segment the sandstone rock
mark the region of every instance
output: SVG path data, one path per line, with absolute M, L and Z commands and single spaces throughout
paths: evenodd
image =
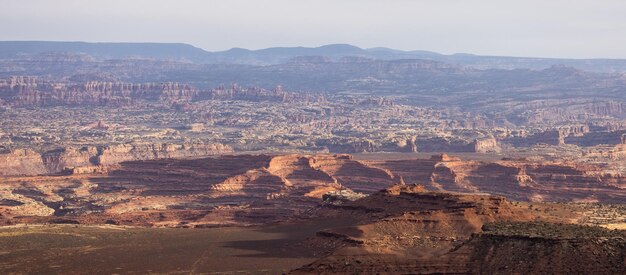
M 227 153 L 233 152 L 231 147 L 220 144 L 156 144 L 148 143 L 146 144 L 129 144 L 113 145 L 100 148 L 97 156 L 95 156 L 95 164 L 104 165 L 115 164 L 126 161 L 139 160 L 159 159 L 164 158 L 178 158 L 204 156 Z
M 16 150 L 0 155 L 0 175 L 31 175 L 54 174 L 63 172 L 76 173 L 83 173 L 90 170 L 101 171 L 106 171 L 106 168 L 94 168 L 76 169 L 82 167 L 89 167 L 102 165 L 106 166 L 120 163 L 125 161 L 159 159 L 164 158 L 181 158 L 207 156 L 234 152 L 231 147 L 220 144 L 159 144 L 146 143 L 142 144 L 126 144 L 106 146 L 87 146 L 79 148 L 67 147 L 45 152 L 41 154 L 28 149 L 24 150 Z
M 0 175 L 33 175 L 46 174 L 48 171 L 40 154 L 30 149 L 18 149 L 0 154 Z

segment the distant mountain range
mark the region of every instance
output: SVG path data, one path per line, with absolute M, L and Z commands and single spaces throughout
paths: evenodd
M 119 59 L 126 59 L 130 58 L 166 60 L 199 64 L 231 64 L 254 65 L 271 65 L 287 63 L 294 58 L 304 56 L 320 56 L 335 61 L 345 57 L 357 57 L 382 60 L 417 59 L 431 60 L 481 69 L 543 69 L 556 65 L 565 65 L 588 71 L 626 73 L 626 59 L 563 59 L 520 57 L 492 56 L 483 56 L 468 54 L 461 54 L 445 55 L 428 51 L 405 51 L 386 48 L 376 48 L 364 49 L 346 44 L 334 44 L 317 47 L 276 47 L 258 50 L 250 50 L 239 48 L 234 48 L 226 51 L 210 52 L 184 43 L 97 43 L 75 42 L 29 41 L 0 41 L 0 59 L 35 59 L 42 58 L 52 53 L 81 54 L 86 55 L 96 60 Z

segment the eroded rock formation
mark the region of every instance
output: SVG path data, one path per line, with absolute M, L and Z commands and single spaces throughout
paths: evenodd
M 165 158 L 197 157 L 234 152 L 231 147 L 220 144 L 160 144 L 144 143 L 142 144 L 125 144 L 105 146 L 87 146 L 79 148 L 68 147 L 45 152 L 40 154 L 32 150 L 13 150 L 0 155 L 0 175 L 35 175 L 54 174 L 64 172 L 72 172 L 74 168 L 93 166 L 105 166 L 133 160 L 145 160 Z

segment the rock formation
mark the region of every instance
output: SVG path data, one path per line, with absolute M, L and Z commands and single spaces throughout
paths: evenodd
M 73 168 L 117 164 L 122 162 L 136 160 L 146 160 L 164 158 L 178 158 L 206 156 L 233 152 L 231 147 L 220 144 L 160 144 L 145 143 L 141 144 L 125 144 L 105 146 L 87 146 L 79 148 L 68 147 L 45 152 L 41 154 L 31 150 L 14 150 L 0 155 L 0 175 L 35 175 L 54 174 L 64 172 L 71 172 Z
M 14 150 L 0 154 L 0 175 L 31 175 L 44 174 L 48 171 L 44 163 L 40 154 L 30 149 L 17 149 L 19 150 Z

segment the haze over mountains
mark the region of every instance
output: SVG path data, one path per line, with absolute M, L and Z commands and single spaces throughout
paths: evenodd
M 496 57 L 376 48 L 366 49 L 340 44 L 311 48 L 300 47 L 210 52 L 185 44 L 50 42 L 0 42 L 0 226 L 0 266 L 0 273 L 174 273 L 258 273 L 375 274 L 502 274 L 626 274 L 626 230 L 626 215 L 626 60 L 590 60 Z
M 200 64 L 233 64 L 256 65 L 272 65 L 284 63 L 296 57 L 303 56 L 323 56 L 335 61 L 343 57 L 352 56 L 384 60 L 411 59 L 423 59 L 474 67 L 480 69 L 514 69 L 518 68 L 537 69 L 543 69 L 558 64 L 575 67 L 584 70 L 600 72 L 626 72 L 626 60 L 620 59 L 563 59 L 496 56 L 482 56 L 470 54 L 461 54 L 445 55 L 434 52 L 421 50 L 405 51 L 381 47 L 365 49 L 346 44 L 334 44 L 317 47 L 278 47 L 256 50 L 251 50 L 240 48 L 234 48 L 224 51 L 209 52 L 191 45 L 182 43 L 99 43 L 73 42 L 39 41 L 0 41 L 0 59 L 15 59 L 31 57 L 48 53 L 82 53 L 90 56 L 98 60 L 136 58 L 167 60 Z

